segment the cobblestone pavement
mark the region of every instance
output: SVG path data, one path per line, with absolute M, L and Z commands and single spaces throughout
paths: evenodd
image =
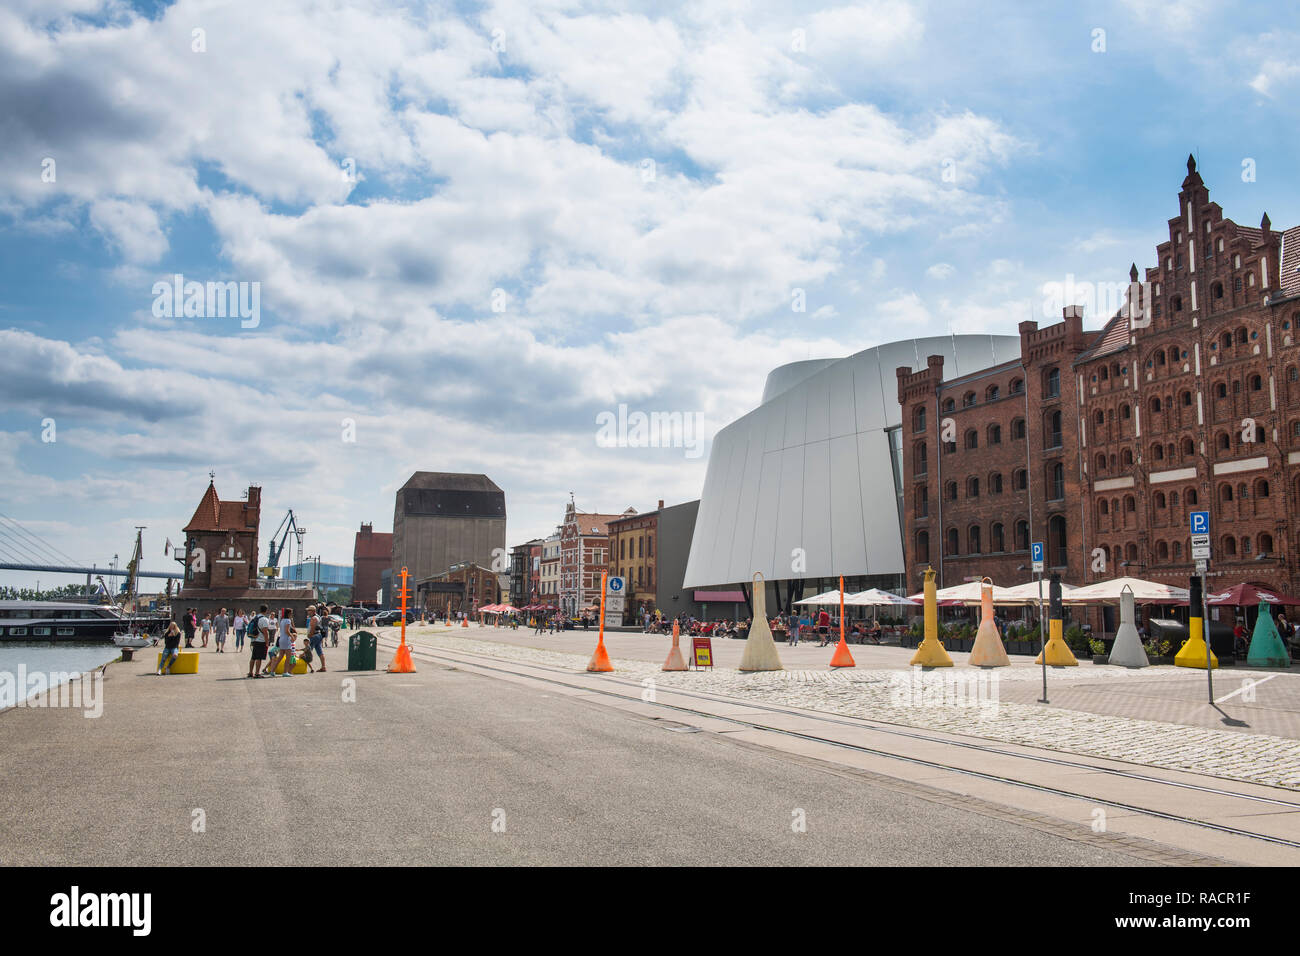
M 1151 684 L 1182 695 L 1205 691 L 1204 671 L 1167 669 L 1073 668 L 1051 671 L 1052 706 L 1033 704 L 1040 669 L 1015 666 L 991 672 L 958 667 L 925 674 L 907 669 L 799 670 L 745 673 L 733 669 L 664 673 L 656 662 L 615 658 L 616 675 L 635 680 L 653 679 L 655 687 L 693 689 L 734 698 L 788 706 L 1012 743 L 1300 790 L 1300 741 L 1274 735 L 1075 710 L 1061 706 L 1070 686 L 1102 682 L 1115 691 Z M 477 635 L 461 637 L 451 632 L 416 631 L 407 635 L 414 646 L 474 652 L 505 660 L 548 665 L 572 671 L 585 670 L 589 656 L 501 643 Z M 1283 673 L 1257 689 L 1260 697 L 1271 684 L 1300 682 L 1300 676 Z M 1239 688 L 1243 674 L 1231 681 L 1221 678 L 1225 695 Z

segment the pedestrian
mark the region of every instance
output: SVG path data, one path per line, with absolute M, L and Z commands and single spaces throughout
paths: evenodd
M 157 676 L 162 676 L 170 673 L 171 669 L 179 655 L 179 646 L 182 633 L 175 621 L 170 621 L 164 635 L 164 647 L 160 654 L 159 666 L 157 672 Z
M 212 620 L 211 613 L 209 612 L 204 615 L 200 625 L 201 633 L 201 646 L 205 649 L 208 645 L 209 639 L 212 629 Z
M 820 612 L 817 619 L 817 627 L 820 640 L 819 647 L 823 647 L 828 644 L 830 636 L 830 614 L 823 608 Z
M 249 639 L 250 653 L 250 667 L 248 677 L 253 678 L 258 678 L 266 676 L 262 671 L 267 655 L 268 634 L 270 625 L 266 618 L 267 606 L 263 603 L 258 612 L 251 614 L 247 626 L 247 634 Z
M 325 625 L 323 616 L 319 613 L 317 608 L 308 606 L 307 612 L 309 617 L 308 626 L 307 643 L 320 662 L 319 671 L 326 672 L 325 659 L 323 653 L 323 642 Z M 309 671 L 313 671 L 309 659 Z
M 212 624 L 213 634 L 216 646 L 216 653 L 224 653 L 224 649 L 227 637 L 227 633 L 229 626 L 229 619 L 226 614 L 226 609 L 222 608 L 219 612 L 213 619 Z
M 182 617 L 182 626 L 184 631 L 185 647 L 190 649 L 193 645 L 193 640 L 196 628 L 196 623 L 193 608 L 187 608 Z
M 234 626 L 236 641 L 236 653 L 242 651 L 248 620 L 242 608 L 237 608 L 234 620 Z
M 283 662 L 284 666 L 284 676 L 291 676 L 293 667 L 293 654 L 296 631 L 293 625 L 291 608 L 282 608 L 276 631 L 276 653 L 267 666 L 268 676 L 277 676 L 275 673 L 278 666 Z

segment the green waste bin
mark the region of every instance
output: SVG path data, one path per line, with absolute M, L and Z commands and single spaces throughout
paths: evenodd
M 375 635 L 366 631 L 359 631 L 350 636 L 349 641 L 348 664 L 347 670 L 351 671 L 376 669 L 377 647 L 377 639 Z

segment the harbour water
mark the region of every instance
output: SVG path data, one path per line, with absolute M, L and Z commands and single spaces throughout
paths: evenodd
M 87 672 L 117 658 L 122 652 L 110 643 L 41 643 L 0 643 L 0 681 L 11 687 L 17 685 L 19 665 L 23 666 L 26 674 L 41 673 L 49 676 L 49 686 L 58 686 L 77 674 Z

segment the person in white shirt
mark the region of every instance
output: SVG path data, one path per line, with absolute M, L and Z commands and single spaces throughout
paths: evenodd
M 248 620 L 243 613 L 242 609 L 237 609 L 233 624 L 236 641 L 236 652 L 242 650 L 246 629 L 248 625 Z
M 261 605 L 260 610 L 250 616 L 247 626 L 247 632 L 251 650 L 249 678 L 258 678 L 267 676 L 261 673 L 267 655 L 267 640 L 270 624 L 264 615 L 267 610 L 267 605 Z

